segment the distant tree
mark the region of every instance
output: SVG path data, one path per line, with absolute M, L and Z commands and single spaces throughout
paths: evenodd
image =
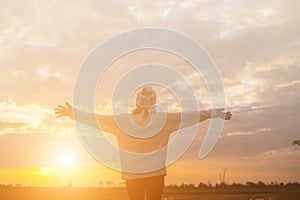
M 113 188 L 115 186 L 114 182 L 110 181 L 107 181 L 106 183 L 106 187 L 109 188 Z
M 255 183 L 251 182 L 246 182 L 246 185 L 249 187 L 255 187 L 257 185 Z
M 284 185 L 284 183 L 282 182 L 279 184 L 282 188 Z
M 182 186 L 180 185 L 175 184 L 171 184 L 167 186 L 169 188 L 174 189 L 178 189 Z
M 104 184 L 101 180 L 99 183 L 99 187 L 102 188 L 104 187 Z
M 184 189 L 188 188 L 186 187 L 188 186 L 184 183 L 181 183 L 179 187 L 179 188 Z
M 198 188 L 194 185 L 196 184 L 190 183 L 181 183 L 181 186 L 180 184 L 179 188 L 184 189 L 193 189 Z
M 72 187 L 72 182 L 71 181 L 65 186 L 68 187 Z
M 198 185 L 198 189 L 204 189 L 208 188 L 208 185 L 204 183 L 200 182 Z
M 126 187 L 126 183 L 127 182 L 123 181 L 119 183 L 118 187 Z
M 264 182 L 260 181 L 258 181 L 257 185 L 260 187 L 266 187 L 266 184 Z
M 285 187 L 291 189 L 296 189 L 300 188 L 300 183 L 296 182 L 291 182 L 293 183 L 290 182 L 286 184 Z
M 300 140 L 293 140 L 292 145 L 296 145 L 299 146 L 300 144 Z
M 277 186 L 278 184 L 278 182 L 274 181 L 273 181 L 269 184 L 272 186 Z
M 210 181 L 208 181 L 208 187 L 211 188 L 213 187 Z
M 188 188 L 191 189 L 195 189 L 196 187 L 194 183 L 190 183 L 192 184 L 188 184 Z
M 22 187 L 22 184 L 20 183 L 16 183 L 14 187 L 18 188 Z
M 231 186 L 231 188 L 236 189 L 244 188 L 246 186 L 244 184 L 240 183 L 232 183 Z

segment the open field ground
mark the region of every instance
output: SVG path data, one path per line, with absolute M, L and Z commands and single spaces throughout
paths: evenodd
M 59 187 L 49 188 L 27 187 L 8 187 L 6 188 L 0 188 L 0 200 L 60 200 L 107 200 L 128 200 L 125 188 L 110 189 L 92 188 L 75 188 Z M 300 200 L 300 189 L 286 190 L 284 189 L 276 191 L 233 191 L 206 191 L 196 191 L 180 189 L 172 189 L 166 188 L 163 196 L 163 200 L 198 200 L 202 199 L 209 200 Z

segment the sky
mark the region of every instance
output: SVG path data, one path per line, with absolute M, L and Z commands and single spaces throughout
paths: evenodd
M 101 164 L 92 158 L 82 146 L 72 119 L 62 118 L 56 119 L 54 113 L 55 105 L 71 102 L 76 78 L 83 62 L 95 47 L 109 38 L 122 32 L 143 27 L 155 27 L 171 29 L 191 37 L 205 49 L 218 68 L 224 82 L 227 109 L 232 111 L 234 118 L 226 123 L 217 144 L 213 150 L 205 159 L 199 160 L 197 155 L 210 121 L 200 123 L 197 137 L 187 152 L 175 163 L 168 167 L 167 183 L 194 182 L 219 182 L 219 173 L 226 168 L 227 182 L 266 181 L 288 182 L 300 181 L 300 147 L 291 145 L 293 140 L 300 139 L 299 107 L 300 93 L 300 14 L 298 10 L 300 2 L 296 0 L 226 0 L 214 1 L 210 0 L 170 1 L 157 0 L 151 1 L 130 1 L 80 0 L 76 1 L 60 0 L 49 1 L 27 0 L 0 0 L 0 162 L 0 183 L 20 183 L 26 185 L 63 185 L 71 183 L 81 186 L 97 185 L 101 182 L 113 181 L 117 184 L 121 182 L 120 173 Z M 192 86 L 199 101 L 199 106 L 204 109 L 209 108 L 209 93 L 203 80 L 197 76 L 190 65 L 180 58 L 170 53 L 153 50 L 141 50 L 122 57 L 115 61 L 99 83 L 95 98 L 97 112 L 105 113 L 110 112 L 112 88 L 124 73 L 136 66 L 150 62 L 168 65 L 182 73 Z M 171 112 L 179 109 L 175 96 L 158 86 L 158 102 Z

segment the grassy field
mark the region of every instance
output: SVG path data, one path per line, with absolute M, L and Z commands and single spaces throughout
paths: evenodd
M 90 188 L 75 188 L 59 187 L 51 188 L 19 187 L 8 187 L 4 188 L 0 188 L 0 200 L 68 200 L 128 200 L 125 188 L 112 189 Z M 166 189 L 163 196 L 163 200 L 198 200 L 202 199 L 207 200 L 300 200 L 300 190 L 286 191 L 260 192 L 254 193 L 256 192 L 239 191 L 225 192 L 199 192 L 182 190 Z

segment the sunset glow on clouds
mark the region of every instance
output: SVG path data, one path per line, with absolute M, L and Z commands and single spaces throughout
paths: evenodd
M 73 87 L 82 62 L 98 44 L 121 32 L 136 28 L 150 26 L 172 29 L 185 34 L 195 40 L 205 48 L 218 67 L 225 86 L 227 109 L 233 111 L 233 119 L 226 123 L 221 137 L 212 153 L 204 160 L 197 160 L 197 154 L 209 122 L 201 123 L 198 137 L 187 153 L 176 163 L 171 166 L 168 178 L 169 182 L 194 181 L 218 181 L 218 172 L 227 167 L 230 180 L 235 181 L 261 180 L 274 181 L 270 176 L 276 174 L 276 181 L 299 181 L 300 156 L 298 147 L 290 144 L 295 139 L 299 139 L 300 61 L 300 14 L 298 10 L 300 3 L 296 0 L 269 0 L 265 1 L 251 0 L 229 0 L 213 1 L 205 0 L 183 1 L 95 1 L 53 1 L 49 2 L 33 0 L 19 1 L 0 0 L 0 125 L 0 182 L 20 182 L 30 184 L 43 184 L 43 174 L 59 174 L 64 161 L 58 159 L 65 156 L 65 164 L 77 166 L 76 173 L 70 174 L 70 180 L 80 185 L 80 179 L 87 185 L 97 184 L 101 178 L 118 182 L 118 173 L 101 165 L 91 158 L 81 145 L 76 133 L 73 122 L 69 119 L 56 119 L 53 110 L 56 105 L 72 101 Z M 136 66 L 147 63 L 161 63 L 172 67 L 184 75 L 196 92 L 200 108 L 209 108 L 211 103 L 205 81 L 199 77 L 188 63 L 170 53 L 148 50 L 142 50 L 126 55 L 112 64 L 96 91 L 96 110 L 102 113 L 110 113 L 112 91 L 119 78 L 126 72 Z M 158 102 L 169 111 L 177 111 L 181 109 L 174 95 L 158 86 Z M 40 173 L 34 181 L 24 175 L 29 168 Z M 59 181 L 51 180 L 47 184 L 66 184 Z M 192 166 L 187 174 L 184 166 Z M 88 178 L 83 178 L 86 172 Z M 257 166 L 258 160 L 262 165 Z

